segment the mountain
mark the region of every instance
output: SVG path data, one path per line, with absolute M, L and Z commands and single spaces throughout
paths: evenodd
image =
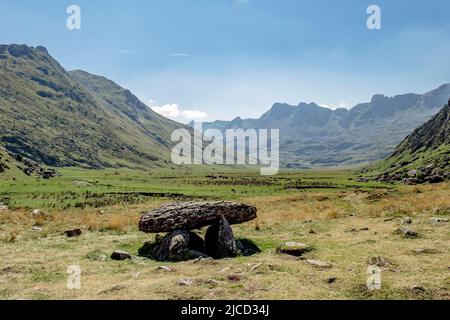
M 446 179 L 450 179 L 450 99 L 442 110 L 429 121 L 418 128 L 401 143 L 399 144 L 391 156 L 385 161 L 369 169 L 369 173 L 376 174 L 376 180 L 381 181 L 397 181 L 402 180 L 409 184 L 428 182 L 440 182 Z
M 301 103 L 295 106 L 281 103 L 274 104 L 272 108 L 258 119 L 245 119 L 237 118 L 231 121 L 219 121 L 203 124 L 204 130 L 214 128 L 221 130 L 242 128 L 243 129 L 280 129 L 280 159 L 283 166 L 290 168 L 305 168 L 356 165 L 387 158 L 402 139 L 420 125 L 432 118 L 446 102 L 450 94 L 450 84 L 446 84 L 425 94 L 406 94 L 389 97 L 380 94 L 373 96 L 370 102 L 359 104 L 349 110 L 341 108 L 334 110 L 322 107 L 314 103 Z
M 0 45 L 0 144 L 11 152 L 47 165 L 56 166 L 78 166 L 90 168 L 120 167 L 144 168 L 169 164 L 171 146 L 170 139 L 171 132 L 182 125 L 165 118 L 152 111 L 128 90 L 103 77 L 93 75 L 83 71 L 66 71 L 41 45 L 35 48 L 24 45 Z

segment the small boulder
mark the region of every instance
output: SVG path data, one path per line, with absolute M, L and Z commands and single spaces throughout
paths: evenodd
M 5 205 L 2 203 L 0 203 L 0 211 L 8 210 L 9 209 L 7 205 Z
M 248 239 L 239 239 L 237 240 L 236 241 L 236 246 L 238 250 L 239 254 L 240 254 L 244 256 L 250 256 L 261 252 L 261 251 L 257 245 L 252 241 Z
M 406 217 L 402 219 L 402 224 L 406 225 L 411 224 L 412 224 L 412 219 L 410 217 Z
M 380 267 L 387 267 L 391 265 L 391 264 L 388 260 L 381 256 L 375 256 L 368 259 L 368 265 L 372 265 Z
M 70 238 L 73 237 L 79 237 L 82 233 L 83 232 L 79 229 L 72 229 L 74 230 L 70 230 L 64 231 L 64 233 L 65 235 Z
M 401 234 L 406 237 L 409 238 L 414 238 L 418 237 L 418 233 L 410 228 L 405 226 L 399 227 L 396 231 L 397 234 Z
M 131 259 L 131 254 L 128 253 L 128 252 L 117 250 L 119 251 L 114 251 L 111 256 L 111 259 L 121 261 L 128 259 Z
M 174 272 L 174 269 L 171 268 L 167 266 L 160 266 L 156 269 L 159 270 L 167 272 Z
M 276 252 L 280 254 L 286 254 L 298 257 L 303 255 L 304 254 L 313 250 L 313 247 L 309 245 L 303 243 L 297 242 L 285 242 L 277 247 Z
M 194 281 L 190 279 L 182 279 L 177 282 L 177 285 L 182 286 L 192 286 L 194 283 Z

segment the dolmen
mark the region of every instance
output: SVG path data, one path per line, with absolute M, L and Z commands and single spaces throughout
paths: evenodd
M 174 203 L 167 204 L 143 214 L 139 223 L 139 230 L 148 233 L 168 233 L 163 237 L 156 237 L 156 243 L 147 243 L 139 250 L 139 254 L 161 261 L 180 261 L 204 257 L 210 257 L 216 259 L 231 257 L 235 257 L 240 254 L 247 255 L 260 252 L 259 248 L 247 239 L 235 240 L 231 225 L 240 224 L 255 219 L 257 210 L 254 206 L 234 202 L 216 201 L 214 202 L 196 202 Z M 208 227 L 204 240 L 192 230 Z

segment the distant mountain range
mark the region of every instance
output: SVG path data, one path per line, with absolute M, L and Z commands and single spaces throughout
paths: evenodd
M 4 147 L 12 155 L 50 166 L 73 166 L 91 168 L 118 167 L 145 168 L 170 165 L 171 131 L 185 126 L 170 120 L 154 112 L 129 91 L 103 77 L 90 74 L 84 71 L 66 71 L 41 45 L 35 48 L 24 45 L 0 45 L 0 147 Z M 218 121 L 204 124 L 204 129 L 215 128 L 223 130 L 231 128 L 280 129 L 280 159 L 283 166 L 290 168 L 302 168 L 356 165 L 382 159 L 390 156 L 399 142 L 416 128 L 432 118 L 447 101 L 450 96 L 450 84 L 446 84 L 425 94 L 408 94 L 391 97 L 376 94 L 369 103 L 362 103 L 349 110 L 323 108 L 314 103 L 301 103 L 296 106 L 278 103 L 258 119 L 245 119 L 237 118 L 232 121 Z M 22 171 L 30 171 L 29 166 L 22 167 Z
M 397 145 L 416 128 L 432 118 L 447 101 L 450 96 L 450 84 L 444 84 L 438 88 L 424 94 L 406 94 L 390 97 L 378 94 L 373 97 L 370 102 L 359 104 L 349 110 L 341 108 L 333 110 L 319 106 L 314 103 L 301 103 L 296 106 L 280 103 L 274 104 L 272 108 L 258 119 L 245 119 L 237 118 L 231 121 L 217 121 L 203 124 L 204 130 L 212 128 L 221 130 L 242 128 L 269 129 L 280 129 L 280 159 L 283 166 L 290 168 L 302 168 L 356 165 L 383 159 L 391 155 Z
M 83 71 L 75 71 L 67 72 L 41 45 L 35 48 L 24 45 L 0 45 L 0 144 L 9 151 L 44 164 L 54 166 L 75 166 L 91 168 L 118 167 L 144 168 L 169 164 L 171 147 L 170 136 L 173 130 L 183 126 L 152 111 L 128 90 L 103 77 L 93 75 Z

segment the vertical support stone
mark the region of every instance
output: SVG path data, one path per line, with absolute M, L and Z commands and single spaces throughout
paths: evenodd
M 237 257 L 237 250 L 236 243 L 232 229 L 230 225 L 223 215 L 221 218 L 208 228 L 205 237 L 205 253 L 209 256 L 217 259 L 229 257 Z

